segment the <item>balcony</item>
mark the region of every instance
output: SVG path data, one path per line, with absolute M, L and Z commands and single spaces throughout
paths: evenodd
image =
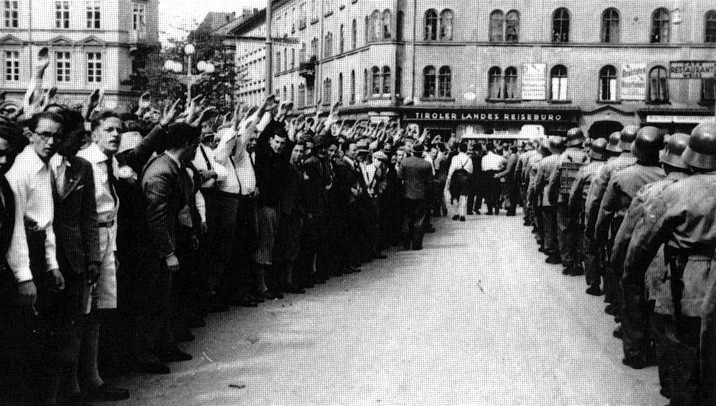
M 314 80 L 317 62 L 316 56 L 312 56 L 309 61 L 305 62 L 301 62 L 299 65 L 299 76 L 304 77 L 308 81 L 312 82 Z

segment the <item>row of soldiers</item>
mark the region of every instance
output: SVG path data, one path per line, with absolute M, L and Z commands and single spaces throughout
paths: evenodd
M 588 295 L 605 296 L 605 312 L 614 316 L 618 324 L 613 336 L 623 340 L 624 364 L 635 369 L 657 365 L 662 395 L 670 399 L 670 405 L 715 405 L 716 401 L 716 274 L 713 270 L 716 248 L 716 122 L 698 124 L 691 134 L 677 133 L 669 135 L 654 127 L 627 126 L 605 139 L 587 140 L 580 128 L 572 128 L 566 136 L 532 141 L 530 150 L 520 156 L 516 171 L 525 207 L 525 225 L 533 226 L 533 232 L 548 264 L 563 264 L 563 274 L 574 276 L 585 275 Z

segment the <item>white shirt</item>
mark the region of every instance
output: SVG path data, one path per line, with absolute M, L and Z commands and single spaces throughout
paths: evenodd
M 59 154 L 56 154 L 51 157 L 49 165 L 54 174 L 55 182 L 58 193 L 61 195 L 65 186 L 65 175 L 67 167 L 71 166 L 70 162 L 63 156 Z
M 15 195 L 16 211 L 13 235 L 6 257 L 8 264 L 12 270 L 18 283 L 33 280 L 30 268 L 29 251 L 25 229 L 25 219 L 35 222 L 37 230 L 44 230 L 46 234 L 45 250 L 47 270 L 59 269 L 56 257 L 56 243 L 52 224 L 54 217 L 54 206 L 52 186 L 52 177 L 50 165 L 44 163 L 35 152 L 32 145 L 28 145 L 17 157 L 13 166 L 7 173 L 6 177 Z
M 474 169 L 473 166 L 472 161 L 469 156 L 468 157 L 466 153 L 460 152 L 455 156 L 452 159 L 448 174 L 448 179 L 451 179 L 454 172 L 459 169 L 465 169 L 467 172 L 472 174 Z
M 498 155 L 491 151 L 490 151 L 482 158 L 482 171 L 500 171 L 505 160 L 505 158 L 499 155 Z
M 256 179 L 253 164 L 246 149 L 249 136 L 248 132 L 244 129 L 240 130 L 238 136 L 234 130 L 228 128 L 220 130 L 221 136 L 220 142 L 215 151 L 214 161 L 226 168 L 227 174 L 226 180 L 222 182 L 217 181 L 217 185 L 220 191 L 234 194 L 249 195 L 254 193 L 256 189 Z M 232 149 L 234 152 L 232 156 Z
M 77 156 L 85 159 L 92 165 L 95 187 L 95 194 L 98 218 L 98 222 L 109 222 L 116 219 L 119 206 L 119 200 L 114 190 L 109 183 L 108 160 L 113 166 L 113 172 L 117 177 L 118 165 L 114 158 L 108 158 L 94 142 L 86 148 L 78 152 Z
M 195 168 L 200 171 L 207 171 L 211 169 L 215 171 L 217 175 L 216 182 L 225 182 L 228 175 L 226 168 L 222 165 L 215 162 L 215 150 L 200 143 L 195 156 L 192 162 Z M 210 187 L 211 183 L 212 182 L 208 181 L 201 185 L 204 187 Z M 202 152 L 203 150 L 206 155 L 205 157 Z M 211 168 L 209 168 L 209 164 L 211 164 Z

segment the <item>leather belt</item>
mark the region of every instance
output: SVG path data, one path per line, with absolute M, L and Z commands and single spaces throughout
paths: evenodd
M 99 228 L 110 228 L 114 226 L 115 222 L 115 220 L 110 220 L 112 221 L 104 222 L 99 222 L 98 225 Z

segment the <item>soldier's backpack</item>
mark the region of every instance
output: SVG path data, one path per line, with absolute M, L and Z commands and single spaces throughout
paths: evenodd
M 587 162 L 586 156 L 581 162 L 575 162 L 573 157 L 567 154 L 567 160 L 562 162 L 559 169 L 560 181 L 559 194 L 569 194 L 579 171 Z
M 457 196 L 458 197 L 460 196 L 461 192 L 465 190 L 469 182 L 470 174 L 465 168 L 468 161 L 463 163 L 462 167 L 458 169 L 453 172 L 452 177 L 450 181 L 450 192 L 453 197 Z

